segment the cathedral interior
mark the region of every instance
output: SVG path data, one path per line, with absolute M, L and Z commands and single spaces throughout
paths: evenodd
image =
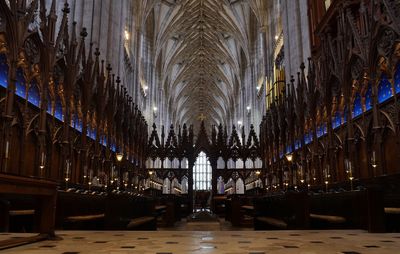
M 0 0 L 0 252 L 33 254 L 38 253 L 80 254 L 89 253 L 207 253 L 246 254 L 285 253 L 394 254 L 400 252 L 400 0 Z

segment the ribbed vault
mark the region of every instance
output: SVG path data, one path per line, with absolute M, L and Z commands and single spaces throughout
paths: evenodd
M 173 123 L 185 123 L 194 124 L 199 123 L 199 119 L 204 117 L 207 124 L 226 124 L 227 117 L 235 107 L 235 102 L 240 88 L 242 71 L 249 62 L 247 22 L 244 5 L 249 8 L 247 4 L 238 3 L 234 4 L 233 1 L 213 0 L 183 0 L 179 1 L 169 0 L 163 0 L 153 4 L 155 33 L 154 52 L 154 60 L 161 85 L 164 90 L 169 110 Z

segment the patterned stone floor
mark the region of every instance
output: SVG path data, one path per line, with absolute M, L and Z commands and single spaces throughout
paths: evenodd
M 137 253 L 144 254 L 191 253 L 259 254 L 280 253 L 312 254 L 316 253 L 363 254 L 373 253 L 382 254 L 400 254 L 400 234 L 372 234 L 359 230 L 328 230 L 326 231 L 156 231 L 152 232 L 140 231 L 126 231 L 122 232 L 112 231 L 102 231 L 98 232 L 88 231 L 60 231 L 56 233 L 64 239 L 59 241 L 46 241 L 18 247 L 1 252 L 1 253 L 26 254 L 83 254 L 96 253 L 119 254 Z M 0 239 L 6 237 L 18 237 L 18 234 L 6 235 L 0 235 Z

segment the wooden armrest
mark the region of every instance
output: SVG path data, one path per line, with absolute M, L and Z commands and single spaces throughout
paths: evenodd
M 146 216 L 144 217 L 140 217 L 132 219 L 127 226 L 128 229 L 130 229 L 138 226 L 152 221 L 156 219 L 154 217 Z
M 285 221 L 278 219 L 275 218 L 262 216 L 263 217 L 256 217 L 256 220 L 266 223 L 279 228 L 286 229 L 288 225 L 287 224 Z
M 155 210 L 158 210 L 156 211 L 165 209 L 168 207 L 165 205 L 158 205 L 160 206 L 155 206 Z
M 104 213 L 102 214 L 89 215 L 75 216 L 70 216 L 66 218 L 66 220 L 71 222 L 86 221 L 101 219 L 105 217 L 105 215 Z
M 217 200 L 225 200 L 228 198 L 225 196 L 217 196 L 219 197 L 215 197 L 212 199 Z
M 310 218 L 315 219 L 327 221 L 333 223 L 342 223 L 346 222 L 346 218 L 339 216 L 326 215 L 314 214 L 310 214 Z
M 9 213 L 10 216 L 27 215 L 31 215 L 35 214 L 35 210 L 10 210 Z
M 384 210 L 385 213 L 388 214 L 400 214 L 400 208 L 396 207 L 385 207 Z
M 248 210 L 254 210 L 254 206 L 249 205 L 245 205 L 240 207 L 243 209 Z

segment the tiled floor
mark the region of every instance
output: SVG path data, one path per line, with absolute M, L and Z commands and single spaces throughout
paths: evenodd
M 185 218 L 180 221 L 175 223 L 173 228 L 169 227 L 164 228 L 160 227 L 158 227 L 159 230 L 164 231 L 171 231 L 169 230 L 178 231 L 253 231 L 253 226 L 245 227 L 234 227 L 231 223 L 227 221 L 226 222 L 224 218 L 219 218 L 219 222 L 188 222 Z
M 26 254 L 83 254 L 96 253 L 119 254 L 137 253 L 144 254 L 191 253 L 259 254 L 282 253 L 311 254 L 315 253 L 364 254 L 372 253 L 383 254 L 400 254 L 400 234 L 371 234 L 358 230 L 344 230 L 342 231 L 157 231 L 153 232 L 139 231 L 126 231 L 122 232 L 110 231 L 106 232 L 64 231 L 56 232 L 64 239 L 59 241 L 46 241 L 7 250 L 1 253 Z

